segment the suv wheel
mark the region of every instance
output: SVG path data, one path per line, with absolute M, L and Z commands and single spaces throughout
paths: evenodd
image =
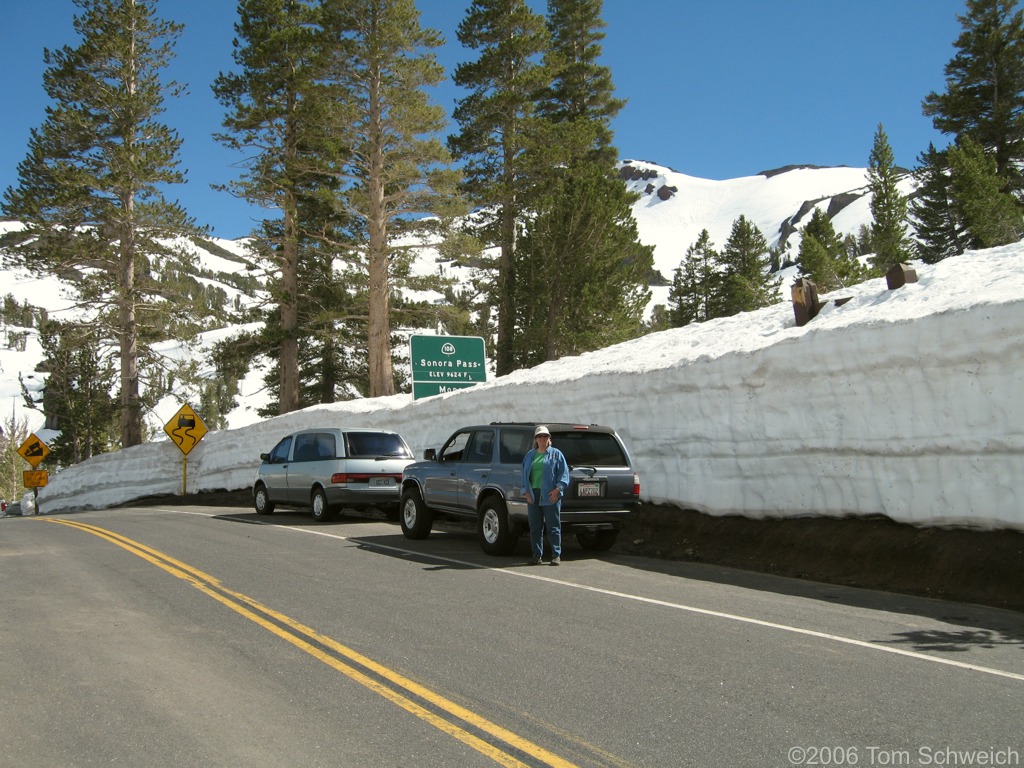
M 610 530 L 606 529 L 597 530 L 587 529 L 581 529 L 576 532 L 576 538 L 581 547 L 590 551 L 607 551 L 613 546 L 619 535 L 619 529 L 614 529 Z
M 429 536 L 432 527 L 433 519 L 432 514 L 423 501 L 418 491 L 414 489 L 403 491 L 401 503 L 400 525 L 405 536 L 410 539 L 423 539 Z
M 484 552 L 491 555 L 506 555 L 511 553 L 515 546 L 518 537 L 512 527 L 505 504 L 498 498 L 489 498 L 483 503 L 478 518 L 478 536 L 480 544 Z
M 269 515 L 273 513 L 275 506 L 270 500 L 266 487 L 261 485 L 256 488 L 254 496 L 254 505 L 257 515 Z
M 325 492 L 320 487 L 313 491 L 311 499 L 312 515 L 314 519 L 319 522 L 330 520 L 334 515 L 333 510 L 329 507 Z

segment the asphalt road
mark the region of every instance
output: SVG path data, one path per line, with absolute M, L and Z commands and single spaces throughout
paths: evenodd
M 319 526 L 298 512 L 257 519 L 250 509 L 164 506 L 0 520 L 0 765 L 5 766 L 469 766 L 757 766 L 1021 765 L 1024 758 L 1024 614 L 798 581 L 713 567 L 614 555 L 593 556 L 570 544 L 561 568 L 527 566 L 525 546 L 513 558 L 487 558 L 466 527 L 441 528 L 424 541 L 406 541 L 397 525 L 374 517 L 347 517 Z

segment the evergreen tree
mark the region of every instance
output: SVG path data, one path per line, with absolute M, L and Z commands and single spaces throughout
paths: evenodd
M 994 156 L 997 174 L 1003 181 L 1006 189 L 1017 192 L 1021 187 L 1021 163 L 1024 159 L 1024 12 L 1018 8 L 1017 0 L 967 0 L 965 14 L 958 17 L 963 31 L 955 42 L 957 53 L 945 67 L 946 89 L 944 93 L 931 92 L 923 102 L 923 114 L 932 117 L 935 128 L 959 139 L 969 136 Z
M 874 253 L 872 264 L 878 272 L 884 274 L 891 266 L 908 260 L 909 247 L 906 231 L 907 199 L 898 189 L 899 177 L 895 167 L 894 157 L 883 127 L 878 124 L 868 165 L 868 180 L 871 199 L 870 207 L 873 219 L 871 234 L 872 249 Z
M 1005 187 L 998 174 L 997 164 L 994 158 L 988 155 L 978 143 L 969 137 L 964 137 L 957 145 L 949 147 L 947 151 L 950 173 L 951 192 L 958 214 L 970 236 L 970 248 L 987 248 L 1016 242 L 1024 232 L 1024 217 L 1020 208 L 1010 194 L 1004 191 Z
M 800 264 L 800 273 L 813 281 L 820 292 L 824 293 L 862 281 L 869 276 L 868 270 L 853 256 L 849 253 L 843 242 L 838 236 L 826 212 L 820 208 L 815 208 L 811 218 L 803 230 L 798 260 Z
M 605 24 L 602 18 L 603 0 L 548 0 L 547 24 L 551 37 L 551 46 L 544 56 L 544 64 L 551 72 L 551 85 L 544 91 L 541 101 L 541 114 L 550 123 L 584 134 L 578 138 L 578 146 L 585 151 L 587 160 L 611 169 L 619 158 L 612 143 L 613 137 L 610 123 L 626 102 L 615 97 L 610 69 L 597 63 L 600 56 Z
M 298 208 L 303 191 L 331 170 L 327 163 L 339 138 L 325 127 L 336 122 L 330 111 L 344 108 L 344 92 L 324 80 L 327 53 L 317 45 L 326 43 L 325 36 L 318 36 L 320 20 L 316 9 L 306 0 L 241 0 L 233 55 L 240 73 L 219 75 L 212 87 L 217 98 L 228 110 L 223 123 L 228 132 L 216 137 L 229 148 L 251 153 L 241 179 L 228 185 L 237 195 L 262 208 L 281 212 L 279 219 L 266 219 L 260 227 L 261 253 L 269 263 L 273 280 L 270 286 L 279 310 L 279 413 L 289 413 L 299 407 L 299 368 L 300 242 L 303 234 Z
M 615 171 L 610 120 L 623 104 L 613 97 L 609 70 L 596 64 L 602 37 L 601 0 L 551 0 L 548 23 L 553 45 L 543 58 L 552 84 L 541 91 L 539 117 L 535 125 L 541 140 L 525 152 L 534 178 L 541 180 L 525 218 L 523 237 L 513 259 L 515 314 L 514 348 L 516 364 L 526 366 L 633 338 L 643 331 L 642 315 L 649 292 L 646 286 L 653 268 L 652 249 L 639 243 L 632 207 L 638 196 L 629 193 Z
M 10 504 L 22 497 L 26 490 L 23 483 L 23 470 L 27 468 L 25 461 L 17 451 L 31 433 L 27 419 L 23 417 L 19 419 L 12 410 L 8 417 L 4 420 L 0 432 L 0 498 L 4 499 Z
M 123 448 L 143 442 L 143 391 L 140 369 L 154 342 L 173 332 L 176 311 L 184 315 L 189 300 L 168 294 L 175 286 L 157 279 L 152 263 L 158 259 L 165 265 L 187 257 L 166 245 L 168 238 L 199 231 L 181 208 L 163 197 L 165 186 L 185 181 L 177 168 L 181 141 L 173 130 L 158 121 L 166 98 L 181 92 L 177 83 L 162 84 L 159 75 L 168 63 L 181 27 L 154 16 L 154 3 L 141 1 L 75 0 L 83 12 L 73 20 L 82 44 L 45 53 L 44 89 L 53 103 L 42 126 L 30 134 L 28 157 L 19 165 L 19 186 L 5 191 L 3 215 L 26 223 L 26 230 L 18 234 L 14 257 L 36 274 L 74 275 L 78 302 L 93 309 L 101 338 L 119 345 L 120 441 Z
M 638 243 L 636 225 L 629 208 L 630 194 L 620 180 L 589 164 L 586 172 L 566 174 L 536 203 L 536 212 L 516 253 L 516 363 L 523 367 L 603 347 L 640 335 L 643 329 L 643 313 L 651 295 L 646 284 L 653 265 L 653 248 Z
M 682 261 L 675 271 L 669 294 L 669 319 L 672 327 L 680 327 L 695 322 L 701 322 L 723 315 L 723 277 L 720 254 L 716 251 L 707 229 L 701 231 L 696 242 L 689 247 Z
M 368 275 L 368 346 L 369 396 L 394 395 L 395 381 L 392 365 L 391 332 L 392 296 L 395 290 L 396 240 L 424 222 L 422 214 L 449 215 L 454 211 L 456 176 L 450 169 L 451 157 L 437 136 L 447 122 L 443 108 L 429 102 L 425 88 L 438 85 L 445 75 L 433 52 L 443 41 L 435 30 L 421 28 L 414 0 L 328 0 L 325 25 L 328 36 L 344 39 L 349 44 L 337 49 L 331 74 L 347 93 L 346 110 L 337 114 L 351 123 L 337 125 L 339 135 L 350 136 L 339 161 L 345 210 L 357 219 Z
M 490 292 L 492 304 L 497 307 L 496 373 L 500 376 L 514 369 L 514 262 L 520 234 L 519 223 L 530 204 L 530 192 L 538 186 L 536 176 L 531 174 L 527 149 L 538 146 L 536 98 L 550 82 L 549 70 L 541 65 L 539 59 L 549 46 L 549 37 L 543 18 L 531 11 L 524 0 L 474 0 L 458 29 L 458 39 L 464 46 L 481 52 L 476 60 L 458 65 L 454 77 L 455 83 L 471 92 L 457 103 L 454 117 L 460 128 L 459 133 L 449 137 L 449 145 L 456 159 L 463 162 L 464 188 L 470 200 L 481 207 L 478 215 L 480 239 L 497 246 L 499 251 Z
M 49 444 L 52 461 L 61 466 L 69 466 L 111 449 L 116 440 L 117 405 L 110 395 L 116 379 L 116 367 L 104 351 L 104 344 L 94 327 L 47 321 L 40 329 L 40 340 L 45 356 L 40 369 L 47 374 L 40 401 L 22 384 L 23 396 L 30 407 L 36 408 L 41 406 L 46 415 L 46 427 L 60 432 Z
M 914 173 L 917 186 L 917 194 L 910 206 L 910 216 L 917 238 L 916 253 L 925 263 L 934 264 L 949 256 L 960 254 L 970 247 L 971 240 L 953 197 L 947 152 L 936 149 L 932 143 L 919 157 L 919 164 Z
M 723 280 L 722 310 L 725 315 L 754 310 L 776 302 L 778 294 L 778 280 L 772 277 L 770 271 L 770 250 L 764 236 L 758 227 L 741 215 L 733 224 L 731 232 L 722 252 Z

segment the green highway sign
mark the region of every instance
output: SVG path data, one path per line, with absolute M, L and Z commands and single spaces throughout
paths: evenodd
M 475 383 L 431 383 L 413 382 L 413 395 L 414 399 L 418 399 L 446 393 L 475 386 Z
M 486 380 L 486 360 L 484 340 L 480 337 L 412 335 L 410 339 L 413 397 L 417 399 L 468 387 Z

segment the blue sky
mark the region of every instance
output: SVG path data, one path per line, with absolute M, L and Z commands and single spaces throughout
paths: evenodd
M 735 178 L 790 164 L 866 166 L 876 126 L 883 123 L 898 164 L 910 168 L 931 140 L 941 147 L 948 142 L 921 113 L 921 100 L 931 91 L 944 89 L 944 67 L 953 55 L 963 0 L 605 0 L 604 64 L 610 67 L 618 95 L 628 102 L 613 124 L 620 157 L 648 160 L 694 176 L 712 179 Z M 209 87 L 219 72 L 233 70 L 232 44 L 236 5 L 230 0 L 158 0 L 158 15 L 186 25 L 169 76 L 189 85 L 189 95 L 168 103 L 165 121 L 185 139 L 181 157 L 189 182 L 171 192 L 200 223 L 209 225 L 217 236 L 236 239 L 249 233 L 255 215 L 247 204 L 209 186 L 237 178 L 239 158 L 213 141 L 211 134 L 221 129 L 222 112 Z M 30 129 L 42 123 L 47 100 L 42 89 L 43 49 L 77 44 L 71 20 L 77 8 L 70 0 L 2 0 L 5 28 L 0 53 L 0 96 L 5 114 L 0 124 L 0 188 L 17 183 L 17 164 L 25 157 Z M 441 30 L 448 42 L 437 56 L 450 74 L 458 63 L 474 56 L 458 44 L 455 31 L 471 0 L 417 0 L 424 25 Z M 459 92 L 449 81 L 435 92 L 435 100 L 451 111 Z M 534 7 L 542 12 L 546 3 L 536 0 Z

